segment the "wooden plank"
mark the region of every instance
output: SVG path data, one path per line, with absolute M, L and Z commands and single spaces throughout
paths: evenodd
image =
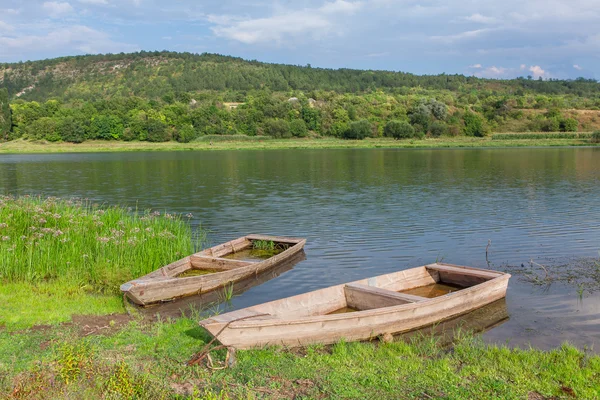
M 221 244 L 217 245 L 206 250 L 201 253 L 202 254 L 215 257 L 221 257 L 225 255 L 240 251 L 245 249 L 251 245 L 251 242 L 245 237 L 241 237 L 234 240 Z
M 482 270 L 446 264 L 433 264 L 427 266 L 427 269 L 438 271 L 440 279 L 440 282 L 452 284 L 464 287 L 469 287 L 480 284 L 503 275 L 504 273 L 487 270 Z
M 403 304 L 414 303 L 428 300 L 427 298 L 394 292 L 389 290 L 369 286 L 361 284 L 351 283 L 345 285 L 345 291 L 348 307 L 358 310 L 367 310 L 393 306 Z
M 245 237 L 249 240 L 261 240 L 277 242 L 281 243 L 285 243 L 296 244 L 306 239 L 298 238 L 292 238 L 276 236 L 264 235 L 256 234 L 252 234 Z
M 254 264 L 257 264 L 257 262 L 246 261 L 240 260 L 219 258 L 215 257 L 199 256 L 195 255 L 190 257 L 191 265 L 195 268 L 200 269 L 204 269 L 224 271 L 230 270 Z

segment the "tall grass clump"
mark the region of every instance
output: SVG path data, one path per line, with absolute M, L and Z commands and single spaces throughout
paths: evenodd
M 65 282 L 98 293 L 117 293 L 121 283 L 150 272 L 161 266 L 176 260 L 192 252 L 194 247 L 191 229 L 187 221 L 178 216 L 147 211 L 140 213 L 121 207 L 99 207 L 88 202 L 77 200 L 63 200 L 52 198 L 0 196 L 0 283 L 18 283 Z

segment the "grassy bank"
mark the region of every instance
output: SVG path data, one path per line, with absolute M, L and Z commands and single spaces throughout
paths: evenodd
M 190 367 L 185 362 L 207 345 L 211 338 L 197 324 L 202 315 L 174 320 L 144 318 L 132 308 L 127 315 L 117 289 L 122 281 L 154 269 L 190 251 L 193 243 L 189 226 L 179 218 L 167 214 L 139 213 L 117 207 L 98 208 L 83 202 L 51 199 L 1 197 L 0 202 L 0 325 L 0 398 L 39 399 L 105 398 L 112 399 L 260 399 L 325 399 L 427 399 L 436 398 L 459 399 L 532 399 L 565 398 L 594 399 L 600 391 L 600 358 L 566 345 L 549 352 L 532 349 L 523 350 L 487 345 L 469 333 L 454 332 L 454 346 L 450 349 L 430 335 L 386 343 L 339 343 L 331 347 L 315 346 L 298 350 L 275 348 L 237 352 L 235 366 L 225 369 L 211 369 L 205 362 Z M 225 354 L 212 352 L 216 363 Z
M 167 214 L 145 212 L 141 213 L 119 207 L 98 207 L 83 201 L 24 197 L 18 198 L 2 196 L 0 200 L 0 297 L 0 321 L 9 329 L 27 327 L 35 324 L 67 321 L 73 313 L 103 314 L 123 311 L 119 290 L 119 284 L 150 272 L 159 267 L 189 254 L 193 249 L 192 237 L 189 225 L 179 217 Z
M 552 136 L 546 135 L 533 135 L 529 138 L 522 134 L 517 135 L 503 134 L 503 136 L 482 138 L 468 137 L 453 137 L 429 138 L 421 140 L 396 140 L 385 138 L 358 140 L 345 140 L 332 138 L 314 139 L 291 139 L 265 140 L 260 138 L 223 140 L 219 141 L 200 141 L 189 143 L 168 142 L 164 143 L 106 141 L 90 141 L 79 144 L 65 143 L 48 143 L 18 140 L 0 144 L 0 153 L 53 153 L 78 152 L 154 151 L 199 150 L 256 150 L 279 149 L 326 149 L 349 148 L 463 148 L 496 147 L 520 147 L 581 146 L 594 145 L 586 134 L 575 137 L 563 138 L 559 135 Z
M 180 319 L 176 321 L 163 321 L 147 325 L 134 321 L 116 333 L 82 336 L 74 327 L 10 334 L 0 332 L 0 392 L 12 394 L 12 398 L 130 398 L 149 399 L 184 398 L 207 399 L 301 399 L 333 398 L 338 399 L 492 399 L 533 399 L 566 398 L 595 399 L 600 391 L 600 356 L 591 356 L 567 345 L 552 351 L 518 350 L 486 345 L 469 334 L 457 336 L 452 352 L 440 346 L 430 337 L 390 343 L 340 343 L 331 347 L 314 346 L 300 351 L 291 351 L 278 348 L 236 352 L 237 363 L 231 368 L 213 371 L 204 365 L 186 366 L 192 354 L 201 350 L 208 339 L 194 320 Z

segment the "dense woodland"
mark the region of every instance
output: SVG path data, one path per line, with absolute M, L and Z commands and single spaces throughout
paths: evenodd
M 177 141 L 188 142 L 207 135 L 265 135 L 279 138 L 321 136 L 361 139 L 367 137 L 388 136 L 400 139 L 448 135 L 484 136 L 491 132 L 564 131 L 590 131 L 600 127 L 600 84 L 593 80 L 537 80 L 527 77 L 510 80 L 491 80 L 455 75 L 420 76 L 390 71 L 338 70 L 264 63 L 217 55 L 162 52 L 142 52 L 131 54 L 81 56 L 12 64 L 0 64 L 0 139 L 5 140 L 24 138 L 39 140 L 79 142 L 91 139 L 112 140 Z

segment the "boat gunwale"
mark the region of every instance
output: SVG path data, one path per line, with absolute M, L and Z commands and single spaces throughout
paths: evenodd
M 468 295 L 469 293 L 484 290 L 488 286 L 492 286 L 502 280 L 509 280 L 511 275 L 504 272 L 469 267 L 443 263 L 436 263 L 403 270 L 406 271 L 413 269 L 425 267 L 434 269 L 436 265 L 458 267 L 470 270 L 496 273 L 498 276 L 481 283 L 453 292 L 440 296 L 413 303 L 409 303 L 365 310 L 355 311 L 350 313 L 313 315 L 291 319 L 283 319 L 275 315 L 270 314 L 240 321 L 234 321 L 228 324 L 228 329 L 234 329 L 255 328 L 263 326 L 292 325 L 296 325 L 344 320 L 367 317 L 375 317 L 396 312 L 433 305 L 444 302 L 451 298 Z M 363 279 L 332 286 L 326 288 L 318 289 L 316 291 L 329 289 L 342 288 L 349 284 L 354 284 L 366 281 L 371 278 L 365 278 Z M 200 321 L 200 325 L 204 327 L 214 325 L 222 324 L 222 322 L 210 321 L 213 317 Z M 290 297 L 246 308 L 258 312 L 255 308 L 261 305 L 278 302 L 289 298 Z M 395 272 L 374 277 L 375 278 L 380 278 L 392 275 L 402 271 Z M 312 292 L 307 292 L 295 296 L 301 296 Z

